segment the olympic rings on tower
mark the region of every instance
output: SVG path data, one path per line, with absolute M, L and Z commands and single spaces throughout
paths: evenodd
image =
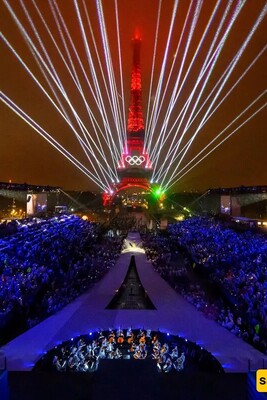
M 138 166 L 142 164 L 145 160 L 145 157 L 143 156 L 127 156 L 125 159 L 126 162 L 132 166 L 132 165 L 136 165 Z

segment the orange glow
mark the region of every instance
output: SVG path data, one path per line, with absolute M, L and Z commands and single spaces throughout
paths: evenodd
M 134 36 L 133 40 L 137 40 L 141 41 L 142 40 L 141 35 L 140 29 L 137 27 L 135 29 Z

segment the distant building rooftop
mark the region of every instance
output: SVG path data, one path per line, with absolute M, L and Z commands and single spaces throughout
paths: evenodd
M 228 188 L 219 188 L 209 189 L 209 194 L 215 194 L 213 193 L 224 194 L 229 194 L 227 195 L 234 194 L 254 194 L 267 193 L 267 185 L 263 185 L 261 186 L 244 186 Z
M 0 182 L 0 190 L 10 190 L 17 191 L 36 192 L 52 192 L 59 191 L 61 187 L 55 187 L 47 185 L 33 185 L 25 183 L 21 184 L 22 183 Z

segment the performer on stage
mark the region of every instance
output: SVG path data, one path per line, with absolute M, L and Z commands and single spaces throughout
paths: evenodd
M 185 355 L 183 351 L 181 355 L 173 364 L 174 368 L 178 371 L 182 371 L 184 369 Z
M 167 357 L 167 358 L 162 368 L 162 371 L 165 373 L 167 373 L 171 371 L 172 367 L 172 362 L 170 357 Z

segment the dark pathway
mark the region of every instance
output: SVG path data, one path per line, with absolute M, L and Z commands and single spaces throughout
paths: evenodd
M 149 309 L 155 309 L 155 307 L 149 298 L 142 284 L 137 271 L 135 259 L 135 255 L 132 255 L 127 273 L 122 285 L 116 293 L 112 300 L 106 308 L 109 309 L 125 309 L 129 310 L 134 309 Z

